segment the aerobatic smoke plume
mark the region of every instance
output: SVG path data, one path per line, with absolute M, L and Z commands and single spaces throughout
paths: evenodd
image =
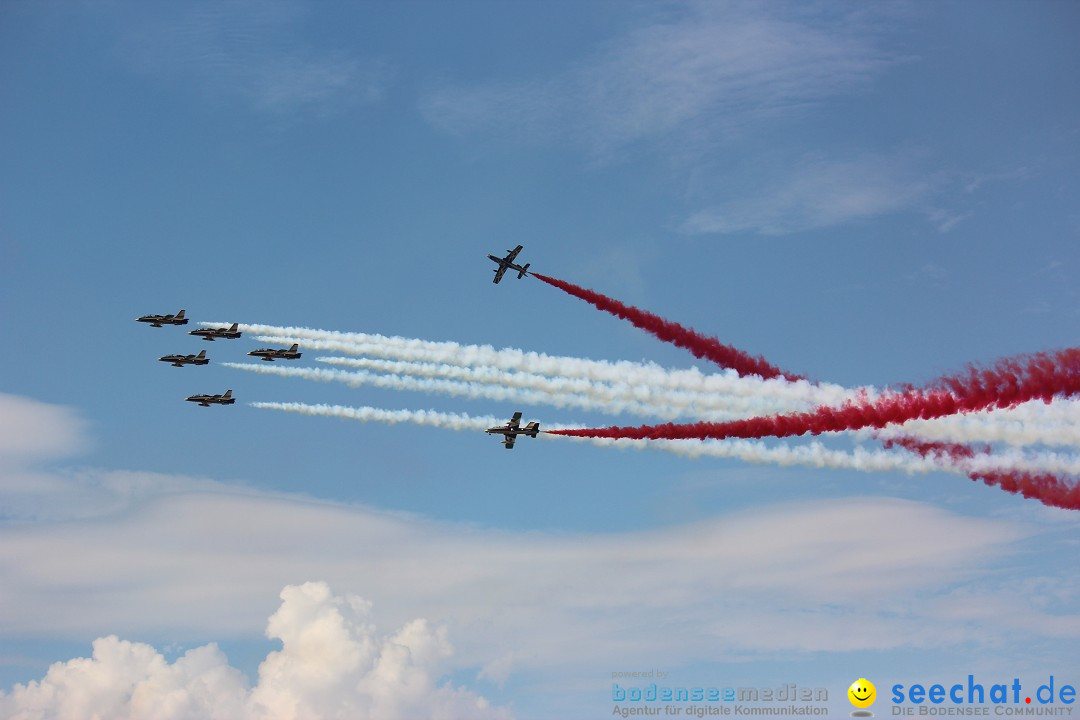
M 584 358 L 557 356 L 511 348 L 496 349 L 491 346 L 427 341 L 408 338 L 388 338 L 376 335 L 296 328 L 240 324 L 240 330 L 259 333 L 258 339 L 264 342 L 290 344 L 295 342 L 310 350 L 343 352 L 353 355 L 470 367 L 489 366 L 510 371 L 519 371 L 551 376 L 582 378 L 605 382 L 622 382 L 647 386 L 657 391 L 668 389 L 707 393 L 720 393 L 752 397 L 776 398 L 778 402 L 820 404 L 841 402 L 858 392 L 833 384 L 821 383 L 813 384 L 803 380 L 792 383 L 779 376 L 766 380 L 754 375 L 741 377 L 731 368 L 715 373 L 704 373 L 695 368 L 679 370 L 667 369 L 653 363 L 596 360 Z
M 582 438 L 593 444 L 621 449 L 656 450 L 688 457 L 709 457 L 732 458 L 754 463 L 765 463 L 787 466 L 795 465 L 849 469 L 871 472 L 898 471 L 909 473 L 923 473 L 935 470 L 956 470 L 931 458 L 921 458 L 899 453 L 858 448 L 851 452 L 832 450 L 817 442 L 793 446 L 769 447 L 759 441 L 737 440 L 701 442 L 695 441 L 673 441 L 653 442 L 596 438 Z M 477 431 L 504 424 L 506 420 L 493 417 L 475 417 L 464 414 L 431 411 L 387 410 L 370 407 L 350 407 L 338 405 L 266 402 L 254 402 L 252 407 L 317 416 L 325 416 L 389 424 L 408 423 L 466 431 Z M 540 438 L 546 437 L 542 430 Z
M 1070 481 L 1049 472 L 1038 472 L 1022 469 L 992 468 L 972 469 L 967 474 L 974 481 L 980 481 L 989 486 L 998 487 L 1008 492 L 1039 500 L 1047 505 L 1065 509 L 1080 510 L 1080 485 L 1075 477 Z M 947 457 L 951 459 L 970 460 L 976 451 L 968 446 L 952 443 L 923 442 L 910 438 L 885 440 L 885 447 L 901 446 L 923 457 Z M 1058 468 L 1059 472 L 1079 473 L 1075 467 Z
M 545 282 L 593 305 L 599 309 L 626 320 L 664 341 L 688 350 L 697 357 L 707 359 L 721 366 L 735 370 L 740 375 L 757 375 L 765 379 L 781 377 L 792 381 L 802 379 L 801 376 L 790 374 L 769 363 L 762 357 L 752 355 L 685 327 L 678 323 L 666 320 L 654 314 L 626 304 L 591 290 L 561 280 L 536 273 L 530 273 L 535 277 Z
M 975 481 L 980 481 L 989 486 L 998 487 L 1008 492 L 1021 495 L 1026 498 L 1037 499 L 1049 506 L 1072 510 L 1080 510 L 1080 483 L 1074 478 L 1071 482 L 1051 473 L 1039 473 L 1023 471 L 987 471 L 975 471 L 968 476 Z
M 1057 399 L 1048 404 L 1040 400 L 1032 401 L 1010 408 L 950 416 L 932 420 L 912 420 L 897 426 L 891 426 L 878 430 L 861 432 L 882 439 L 909 437 L 945 442 L 976 442 L 987 443 L 998 442 L 1016 446 L 1039 444 L 1080 447 L 1080 400 Z
M 610 413 L 627 412 L 645 416 L 669 419 L 680 417 L 695 416 L 712 420 L 723 420 L 759 415 L 764 413 L 796 410 L 806 406 L 791 394 L 784 403 L 777 397 L 695 392 L 683 390 L 657 390 L 647 384 L 635 382 L 632 375 L 619 382 L 603 382 L 582 378 L 551 376 L 519 371 L 508 371 L 489 366 L 462 367 L 455 365 L 388 360 L 379 358 L 326 357 L 315 359 L 324 363 L 413 377 L 436 378 L 486 385 L 519 388 L 561 395 L 579 396 L 591 400 L 576 406 Z
M 662 451 L 690 458 L 703 457 L 731 458 L 753 463 L 824 468 L 849 469 L 867 472 L 899 471 L 909 474 L 942 471 L 968 475 L 975 469 L 985 472 L 1024 472 L 1050 467 L 1065 472 L 1080 472 L 1080 457 L 1049 454 L 1024 455 L 1015 453 L 1000 457 L 972 453 L 959 459 L 932 454 L 916 457 L 908 454 L 856 447 L 850 452 L 828 448 L 816 441 L 804 444 L 770 447 L 760 441 L 744 440 L 707 441 L 687 440 L 650 441 L 598 438 L 576 438 L 599 446 L 623 449 Z M 431 410 L 389 410 L 371 407 L 351 407 L 338 405 L 266 402 L 254 402 L 252 407 L 317 416 L 324 416 L 389 424 L 407 423 L 461 431 L 477 431 L 504 424 L 505 418 L 471 416 L 459 413 L 444 413 Z M 539 438 L 547 437 L 543 429 Z M 566 428 L 555 424 L 554 428 Z
M 1080 393 L 1080 349 L 1071 349 L 1005 359 L 986 369 L 970 367 L 966 373 L 942 378 L 927 391 L 914 389 L 886 394 L 875 400 L 861 400 L 849 402 L 839 407 L 822 407 L 809 412 L 753 418 L 720 423 L 669 424 L 635 427 L 620 427 L 559 431 L 563 435 L 641 439 L 704 439 L 786 437 L 880 427 L 918 418 L 928 419 L 995 408 L 1006 408 L 1031 400 L 1049 402 L 1056 396 L 1069 397 Z
M 557 407 L 572 407 L 615 415 L 626 413 L 649 417 L 664 416 L 678 416 L 684 412 L 677 407 L 660 406 L 626 397 L 598 397 L 596 389 L 588 392 L 576 392 L 558 389 L 557 379 L 542 378 L 544 387 L 535 387 L 528 384 L 511 383 L 501 384 L 469 382 L 394 374 L 378 374 L 366 371 L 349 372 L 333 369 L 298 367 L 283 367 L 275 364 L 255 363 L 222 363 L 221 366 L 257 373 L 299 378 L 321 382 L 340 382 L 353 387 L 370 386 L 410 391 L 429 392 L 467 398 L 549 405 Z M 704 409 L 703 414 L 725 418 L 739 417 L 745 414 L 721 409 Z

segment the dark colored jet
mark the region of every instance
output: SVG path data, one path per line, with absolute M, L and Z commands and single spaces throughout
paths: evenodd
M 489 428 L 485 432 L 489 434 L 500 434 L 504 436 L 503 442 L 506 449 L 512 449 L 514 445 L 516 438 L 519 434 L 535 438 L 539 430 L 539 422 L 531 422 L 524 428 L 520 428 L 520 421 L 522 416 L 522 412 L 515 412 L 511 419 L 506 425 Z
M 188 323 L 188 319 L 184 316 L 186 311 L 182 309 L 175 315 L 170 314 L 162 315 L 147 315 L 136 318 L 136 322 L 142 322 L 149 323 L 153 327 L 161 327 L 165 324 L 176 325 L 183 325 Z
M 265 361 L 273 361 L 276 359 L 296 359 L 301 357 L 302 353 L 298 351 L 298 344 L 294 343 L 290 349 L 284 349 L 264 348 L 249 352 L 249 356 L 261 357 Z
M 210 362 L 206 357 L 206 351 L 204 350 L 196 355 L 169 355 L 159 358 L 159 361 L 169 362 L 176 367 L 181 367 L 186 364 L 197 365 L 206 365 Z
M 237 330 L 238 324 L 234 322 L 230 328 L 209 328 L 192 331 L 188 331 L 190 335 L 199 336 L 208 341 L 212 341 L 216 338 L 236 339 L 240 337 L 242 333 Z
M 227 405 L 235 404 L 235 400 L 232 396 L 232 390 L 228 389 L 224 395 L 217 394 L 211 395 L 195 395 L 187 397 L 186 401 L 196 402 L 203 407 L 208 407 L 212 404 Z
M 500 266 L 494 270 L 495 274 L 494 283 L 499 283 L 508 268 L 518 272 L 518 279 L 523 278 L 526 274 L 531 263 L 523 266 L 518 265 L 513 262 L 522 249 L 523 245 L 518 245 L 513 250 L 509 250 L 507 256 L 503 258 L 499 258 L 493 255 L 488 255 L 489 258 Z

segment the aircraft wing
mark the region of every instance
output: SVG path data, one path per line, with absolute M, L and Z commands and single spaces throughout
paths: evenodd
M 501 265 L 495 272 L 495 276 L 493 282 L 497 284 L 501 280 L 507 269 L 507 265 Z
M 520 426 L 520 421 L 522 416 L 522 412 L 515 412 L 510 421 L 508 425 L 509 429 L 517 430 Z
M 516 435 L 506 435 L 503 442 L 506 449 L 512 449 L 514 445 L 516 439 Z
M 508 254 L 504 260 L 507 262 L 513 262 L 524 246 L 519 245 L 512 250 L 508 251 Z

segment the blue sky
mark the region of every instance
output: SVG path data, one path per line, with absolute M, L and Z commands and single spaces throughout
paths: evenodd
M 1076 675 L 1080 585 L 1072 563 L 1080 528 L 1072 516 L 941 472 L 921 475 L 771 465 L 525 440 L 508 454 L 490 436 L 408 425 L 385 426 L 254 410 L 248 401 L 321 402 L 505 416 L 518 409 L 545 423 L 611 421 L 579 410 L 309 382 L 230 371 L 258 341 L 198 342 L 177 328 L 148 329 L 131 318 L 186 308 L 192 319 L 291 325 L 520 348 L 565 356 L 711 367 L 533 279 L 492 284 L 488 254 L 522 244 L 534 268 L 655 311 L 818 380 L 850 386 L 927 381 L 970 362 L 1079 344 L 1080 136 L 1080 8 L 1070 3 L 334 3 L 7 3 L 0 13 L 0 318 L 8 344 L 0 362 L 0 493 L 0 690 L 43 678 L 50 664 L 89 655 L 93 640 L 114 635 L 175 658 L 214 641 L 228 657 L 206 659 L 231 684 L 249 683 L 279 705 L 314 692 L 295 678 L 259 684 L 259 663 L 311 661 L 284 638 L 302 637 L 312 613 L 348 618 L 338 637 L 378 644 L 399 632 L 428 691 L 368 711 L 388 717 L 485 699 L 492 717 L 609 716 L 611 671 L 663 666 L 678 684 L 827 685 L 845 714 L 844 688 L 860 676 L 913 683 L 982 672 L 1029 678 Z M 240 401 L 231 408 L 196 409 L 182 397 L 232 388 Z M 155 358 L 207 347 L 208 368 L 169 368 Z

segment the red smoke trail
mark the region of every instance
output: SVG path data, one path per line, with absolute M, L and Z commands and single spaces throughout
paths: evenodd
M 666 320 L 654 314 L 626 304 L 591 290 L 557 279 L 533 272 L 533 276 L 595 306 L 599 309 L 626 320 L 662 340 L 688 350 L 696 357 L 709 360 L 723 367 L 734 369 L 740 376 L 757 375 L 765 379 L 782 377 L 792 381 L 802 379 L 801 376 L 786 373 L 759 356 L 755 357 L 741 350 L 721 343 L 718 339 L 706 336 L 675 322 Z
M 996 486 L 1008 492 L 1039 500 L 1049 506 L 1073 510 L 1080 510 L 1080 483 L 1070 482 L 1050 473 L 1034 473 L 1022 471 L 988 471 L 970 471 L 967 476 L 974 481 L 981 481 L 989 486 Z M 898 446 L 923 456 L 937 456 L 955 460 L 969 459 L 974 456 L 975 450 L 967 445 L 950 443 L 925 442 L 906 437 L 883 442 L 886 448 Z M 989 452 L 988 445 L 984 451 Z
M 1055 395 L 1071 396 L 1080 393 L 1080 348 L 1071 348 L 1051 353 L 1041 353 L 1002 360 L 986 369 L 970 367 L 965 374 L 942 378 L 928 390 L 910 389 L 902 393 L 893 392 L 875 401 L 865 399 L 849 402 L 839 407 L 822 407 L 803 413 L 759 417 L 720 423 L 666 424 L 649 426 L 551 431 L 556 434 L 577 436 L 642 439 L 704 439 L 786 437 L 871 427 L 876 428 L 917 418 L 930 419 L 991 408 L 1005 408 L 1037 398 L 1049 403 Z
M 1036 473 L 1013 471 L 979 471 L 968 474 L 973 481 L 981 481 L 990 486 L 996 486 L 1010 493 L 1018 493 L 1027 498 L 1035 498 L 1049 506 L 1073 510 L 1080 510 L 1080 483 L 1071 484 L 1059 477 L 1049 473 Z
M 671 424 L 649 427 L 548 431 L 552 434 L 600 437 L 679 438 L 787 436 L 885 425 L 918 417 L 929 418 L 996 407 L 1009 407 L 1029 399 L 1040 398 L 1047 402 L 1056 394 L 1077 394 L 1080 349 L 1069 350 L 1002 360 L 989 369 L 969 368 L 966 374 L 941 378 L 924 391 L 909 386 L 878 401 L 849 403 L 839 408 L 820 408 L 812 412 L 723 423 Z M 534 276 L 625 320 L 665 341 L 691 351 L 696 356 L 736 370 L 740 376 L 755 374 L 767 379 L 778 377 L 794 380 L 802 378 L 782 371 L 761 357 L 755 357 L 695 331 L 587 289 L 533 272 Z M 1016 471 L 976 471 L 968 474 L 971 479 L 1063 509 L 1080 510 L 1080 484 L 1072 484 L 1053 474 Z M 972 458 L 977 450 L 965 444 L 925 442 L 910 437 L 885 441 L 885 448 L 897 446 L 923 456 L 929 455 L 960 461 Z
M 952 460 L 964 460 L 973 458 L 976 452 L 990 453 L 992 448 L 988 445 L 983 445 L 977 448 L 966 444 L 925 441 L 911 437 L 900 437 L 883 440 L 883 447 L 889 449 L 896 447 L 903 448 L 924 457 L 931 456 Z

